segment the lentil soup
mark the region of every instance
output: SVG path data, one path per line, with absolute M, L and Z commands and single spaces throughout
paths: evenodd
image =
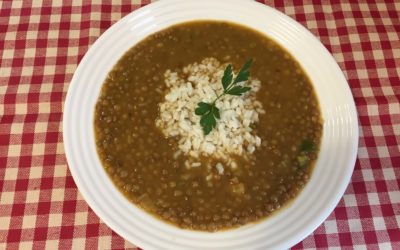
M 210 21 L 184 23 L 170 27 L 148 37 L 127 51 L 107 76 L 97 102 L 94 117 L 94 126 L 98 154 L 106 171 L 115 185 L 128 199 L 148 212 L 167 222 L 182 228 L 207 231 L 229 229 L 265 218 L 287 204 L 298 195 L 310 177 L 319 149 L 322 133 L 322 119 L 318 102 L 309 78 L 290 54 L 272 40 L 253 30 L 232 23 Z M 222 73 L 228 63 L 232 64 L 235 73 L 249 57 L 254 59 L 250 70 L 251 76 L 247 83 L 252 89 L 242 96 L 224 97 L 216 103 L 222 114 L 215 129 L 208 136 L 200 133 L 199 117 L 194 114 L 193 105 L 209 96 L 206 89 L 210 87 L 215 92 L 219 91 Z

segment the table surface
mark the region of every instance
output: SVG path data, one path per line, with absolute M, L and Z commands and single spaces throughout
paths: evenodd
M 62 128 L 62 117 L 63 103 L 73 74 L 79 62 L 90 46 L 107 28 L 130 12 L 151 1 L 87 1 L 83 4 L 79 1 L 56 1 L 44 3 L 40 1 L 0 1 L 0 249 L 66 249 L 97 248 L 101 249 L 136 248 L 105 225 L 88 206 L 78 191 L 69 171 L 63 147 Z M 360 123 L 360 135 L 358 155 L 353 176 L 344 196 L 326 221 L 293 249 L 349 248 L 366 249 L 400 249 L 400 104 L 400 1 L 352 4 L 333 1 L 299 1 L 265 1 L 270 5 L 292 17 L 310 30 L 331 52 L 348 79 L 356 104 Z

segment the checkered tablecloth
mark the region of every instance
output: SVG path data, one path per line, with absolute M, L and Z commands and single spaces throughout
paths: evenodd
M 79 62 L 90 46 L 103 32 L 122 17 L 149 2 L 136 0 L 94 1 L 12 1 L 2 0 L 0 4 L 0 249 L 77 249 L 90 248 L 107 249 L 136 248 L 111 230 L 97 217 L 80 195 L 68 169 L 63 147 L 62 130 L 63 103 L 73 74 Z M 302 0 L 265 2 L 292 17 L 309 29 L 331 52 L 346 75 L 356 102 L 360 123 L 360 139 L 358 156 L 351 182 L 336 209 L 316 231 L 293 249 L 321 249 L 329 247 L 333 249 L 400 249 L 400 104 L 400 1 L 396 0 L 365 3 L 354 3 Z

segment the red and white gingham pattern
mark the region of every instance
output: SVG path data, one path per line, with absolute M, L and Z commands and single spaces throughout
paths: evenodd
M 63 103 L 72 75 L 83 55 L 100 34 L 126 14 L 150 2 L 121 0 L 109 1 L 84 1 L 57 1 L 0 1 L 0 249 L 51 249 L 88 248 L 113 249 L 134 247 L 112 231 L 94 214 L 80 195 L 68 169 L 63 147 L 61 122 Z M 350 184 L 344 196 L 335 210 L 321 226 L 293 249 L 351 248 L 362 249 L 400 249 L 400 104 L 400 2 L 395 0 L 378 3 L 349 3 L 301 0 L 297 1 L 279 1 L 266 3 L 289 15 L 312 31 L 331 52 L 346 75 L 355 98 L 360 121 L 360 145 L 354 173 Z

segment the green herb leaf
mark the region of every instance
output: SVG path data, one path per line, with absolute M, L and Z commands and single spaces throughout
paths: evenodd
M 245 81 L 249 80 L 248 79 L 250 74 L 249 70 L 252 64 L 253 60 L 251 59 L 249 59 L 242 67 L 240 70 L 233 83 L 234 84 Z
M 250 90 L 251 89 L 250 87 L 236 86 L 232 88 L 225 93 L 232 95 L 240 96 L 244 93 Z
M 224 74 L 221 80 L 224 92 L 216 97 L 214 101 L 210 103 L 203 102 L 199 102 L 195 110 L 195 114 L 201 116 L 200 120 L 200 124 L 202 128 L 205 135 L 208 135 L 216 126 L 217 119 L 220 119 L 220 112 L 215 104 L 217 100 L 227 94 L 232 95 L 239 96 L 251 89 L 250 87 L 245 87 L 240 85 L 236 86 L 232 85 L 248 80 L 250 74 L 249 70 L 252 63 L 252 59 L 249 59 L 243 66 L 240 70 L 234 81 L 232 83 L 233 76 L 232 65 L 230 64 L 225 68 Z
M 253 60 L 252 58 L 250 59 L 248 59 L 242 67 L 241 71 L 249 71 L 250 68 L 252 64 Z
M 249 77 L 249 72 L 243 72 L 242 74 L 238 74 L 233 83 L 234 84 L 245 81 L 247 81 Z
M 198 106 L 195 110 L 195 114 L 198 115 L 202 115 L 208 112 L 209 112 L 212 107 L 212 105 L 208 103 L 203 102 L 199 102 L 198 105 Z
M 303 152 L 312 152 L 316 150 L 316 146 L 314 142 L 313 141 L 309 139 L 304 139 L 306 140 L 303 140 L 300 146 L 300 150 Z
M 218 119 L 220 119 L 220 114 L 219 109 L 215 106 L 213 106 L 212 109 L 213 116 Z
M 200 121 L 200 125 L 202 126 L 204 134 L 207 135 L 211 132 L 214 127 L 215 129 L 216 124 L 216 120 L 213 113 L 211 112 L 209 112 L 207 113 L 201 117 Z
M 226 90 L 231 83 L 233 78 L 232 67 L 232 66 L 230 63 L 226 68 L 224 72 L 224 74 L 221 80 L 222 85 L 224 90 Z

